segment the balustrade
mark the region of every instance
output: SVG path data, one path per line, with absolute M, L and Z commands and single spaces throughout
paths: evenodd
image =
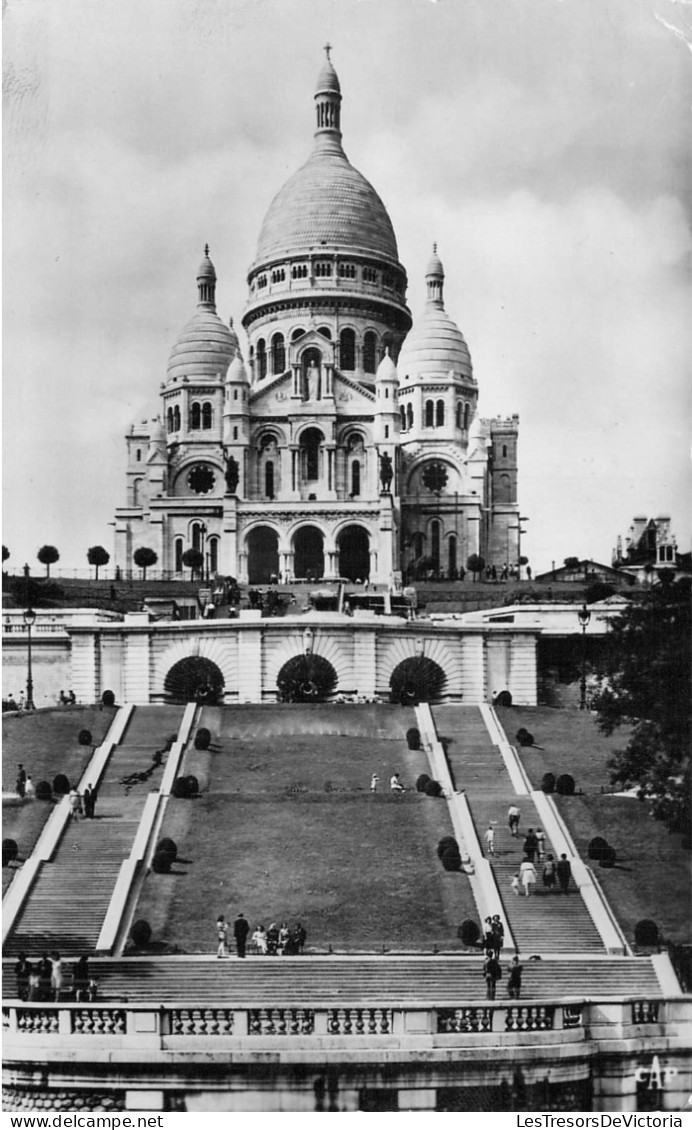
M 205 1009 L 183 1009 L 172 1009 L 169 1014 L 170 1020 L 170 1031 L 171 1035 L 192 1036 L 226 1036 L 233 1035 L 235 1019 L 234 1010 L 209 1008 Z
M 489 1007 L 475 1007 L 471 1006 L 455 1009 L 437 1009 L 437 1030 L 441 1033 L 461 1033 L 488 1032 L 492 1031 L 492 1018 L 493 1010 Z
M 659 1023 L 659 1011 L 660 1001 L 653 1001 L 645 1000 L 632 1002 L 632 1023 L 637 1024 Z
M 17 1009 L 16 1018 L 17 1030 L 23 1033 L 38 1034 L 59 1034 L 59 1014 L 57 1009 Z
M 505 1022 L 505 1030 L 509 1032 L 518 1032 L 548 1030 L 552 1030 L 554 1026 L 554 1018 L 555 1010 L 554 1006 L 534 1005 L 508 1007 Z
M 383 1035 L 392 1033 L 393 1019 L 393 1009 L 371 1008 L 351 1008 L 329 1009 L 327 1017 L 327 1031 L 334 1035 Z
M 563 1029 L 573 1029 L 582 1026 L 583 1022 L 583 1009 L 581 1005 L 563 1005 Z
M 263 1008 L 259 1009 L 250 1009 L 248 1013 L 248 1033 L 253 1036 L 260 1035 L 289 1036 L 313 1034 L 315 1025 L 315 1014 L 314 1010 L 294 1008 L 281 1009 L 277 1008 Z
M 115 1035 L 126 1034 L 126 1011 L 121 1009 L 95 1008 L 71 1009 L 72 1027 L 72 1033 L 83 1035 Z

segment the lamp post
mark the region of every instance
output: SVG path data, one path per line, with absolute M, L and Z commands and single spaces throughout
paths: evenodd
M 23 614 L 23 619 L 27 629 L 28 650 L 27 665 L 27 678 L 26 709 L 31 710 L 35 709 L 33 695 L 32 656 L 32 652 L 31 629 L 36 620 L 36 614 L 31 606 L 29 582 L 30 569 L 27 563 L 24 567 L 26 583 L 27 607 Z
M 586 709 L 586 658 L 585 635 L 587 627 L 591 617 L 591 613 L 584 604 L 578 613 L 578 617 L 582 630 L 582 671 L 581 682 L 580 705 L 580 710 Z
M 527 533 L 526 529 L 522 529 L 522 523 L 529 520 L 529 518 L 525 516 L 518 516 L 518 524 L 515 526 L 507 526 L 508 530 L 512 529 L 517 531 L 517 579 L 521 580 L 521 535 Z M 508 558 L 509 556 L 509 549 L 508 551 Z

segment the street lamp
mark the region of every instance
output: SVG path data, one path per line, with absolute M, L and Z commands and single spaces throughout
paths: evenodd
M 531 520 L 525 516 L 518 516 L 518 524 L 515 526 L 508 526 L 507 530 L 517 530 L 517 579 L 521 580 L 521 535 L 526 533 L 527 531 L 521 528 L 521 524 L 526 521 Z
M 580 710 L 586 709 L 586 658 L 585 635 L 587 627 L 591 617 L 591 613 L 584 604 L 578 613 L 578 617 L 582 630 L 582 672 L 581 681 Z
M 24 567 L 24 573 L 26 581 L 27 609 L 23 612 L 23 619 L 27 629 L 28 648 L 26 710 L 35 710 L 33 695 L 32 658 L 32 652 L 31 629 L 36 621 L 36 613 L 31 607 L 29 580 L 30 569 L 27 563 Z

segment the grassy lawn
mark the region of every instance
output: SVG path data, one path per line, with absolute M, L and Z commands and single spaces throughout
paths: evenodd
M 222 740 L 207 752 L 189 750 L 182 771 L 196 774 L 203 794 L 195 801 L 170 800 L 161 832 L 178 843 L 179 859 L 171 875 L 148 875 L 136 914 L 149 920 L 155 936 L 181 952 L 211 952 L 215 945 L 214 920 L 220 912 L 233 919 L 241 909 L 252 923 L 301 919 L 308 932 L 307 949 L 324 950 L 434 949 L 462 949 L 455 932 L 463 918 L 478 917 L 466 875 L 444 873 L 435 853 L 440 837 L 453 834 L 446 803 L 412 791 L 417 775 L 429 770 L 425 752 L 408 750 L 401 736 L 357 738 L 352 734 L 288 733 L 230 741 L 226 734 L 244 729 L 225 725 L 234 712 L 224 712 Z M 332 725 L 334 707 L 321 715 L 311 707 L 310 729 Z M 397 770 L 409 791 L 401 797 L 389 793 L 389 777 Z M 359 730 L 358 708 L 350 707 L 345 728 Z M 373 771 L 380 777 L 379 792 L 372 796 L 368 785 Z M 305 725 L 300 709 L 294 713 L 292 729 Z M 273 708 L 264 714 L 273 729 L 276 718 Z M 407 712 L 399 711 L 398 723 L 410 724 Z
M 533 734 L 536 743 L 541 749 L 531 747 L 520 749 L 522 761 L 534 788 L 539 788 L 544 774 L 549 771 L 557 775 L 568 773 L 574 777 L 577 790 L 589 793 L 611 790 L 610 775 L 606 762 L 616 749 L 624 748 L 629 740 L 629 729 L 624 727 L 608 738 L 599 730 L 595 716 L 590 711 L 562 710 L 546 707 L 514 707 L 495 709 L 510 743 L 515 744 L 515 734 L 521 726 Z
M 631 797 L 605 796 L 555 797 L 555 801 L 572 835 L 580 855 L 593 869 L 630 943 L 634 945 L 634 926 L 643 918 L 653 919 L 666 939 L 679 943 L 692 943 L 692 907 L 690 877 L 690 852 L 681 847 L 682 835 L 669 833 L 664 825 L 649 815 L 646 805 Z M 588 842 L 596 835 L 604 836 L 616 849 L 617 859 L 614 868 L 603 868 L 588 859 Z
M 606 761 L 615 749 L 625 747 L 630 733 L 624 726 L 611 737 L 603 736 L 591 712 L 545 708 L 515 707 L 498 709 L 497 713 L 511 743 L 521 725 L 531 732 L 542 749 L 517 749 L 534 788 L 539 788 L 544 772 L 571 773 L 584 795 L 569 797 L 553 796 L 584 862 L 588 863 L 588 843 L 597 835 L 605 837 L 617 850 L 616 866 L 611 869 L 594 864 L 594 871 L 630 943 L 634 945 L 634 928 L 639 919 L 654 919 L 665 937 L 676 942 L 692 942 L 692 922 L 690 892 L 690 852 L 681 847 L 682 836 L 669 834 L 666 826 L 650 817 L 647 806 L 634 799 L 612 794 Z
M 115 711 L 113 707 L 100 710 L 98 706 L 76 706 L 42 710 L 31 714 L 4 716 L 2 722 L 3 745 L 2 755 L 3 794 L 14 794 L 18 762 L 23 763 L 35 786 L 41 780 L 52 782 L 57 773 L 63 772 L 71 783 L 79 779 L 92 755 L 92 746 L 79 746 L 77 738 L 81 729 L 90 729 L 94 744 L 100 744 L 109 729 Z M 29 855 L 52 809 L 51 802 L 21 801 L 14 795 L 3 798 L 3 838 L 13 838 L 18 844 L 20 862 Z M 10 868 L 3 868 L 3 894 L 15 872 Z

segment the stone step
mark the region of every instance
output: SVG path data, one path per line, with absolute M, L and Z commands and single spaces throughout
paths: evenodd
M 175 1002 L 192 1006 L 297 1006 L 386 1004 L 393 1008 L 414 1000 L 441 1006 L 485 998 L 481 957 L 417 957 L 390 955 L 384 957 L 316 958 L 308 956 L 288 958 L 250 957 L 245 960 L 213 958 L 93 959 L 92 972 L 98 977 L 101 1000 L 118 999 L 157 1004 Z M 659 998 L 663 996 L 650 958 L 592 958 L 565 958 L 523 962 L 522 996 L 526 999 L 590 998 Z M 3 961 L 3 1000 L 16 995 L 12 961 Z M 497 999 L 506 997 L 507 961 L 502 962 L 504 974 Z M 28 952 L 30 958 L 44 951 L 39 950 Z

